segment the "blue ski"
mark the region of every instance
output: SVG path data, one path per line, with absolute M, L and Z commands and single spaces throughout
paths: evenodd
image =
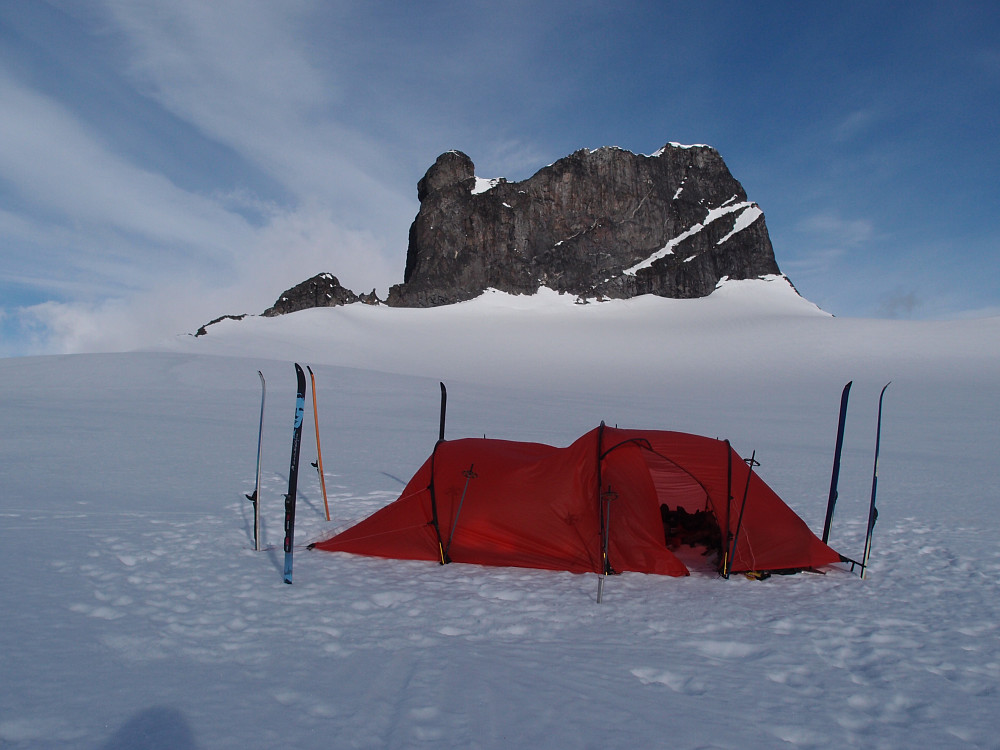
M 292 584 L 293 548 L 294 525 L 298 468 L 302 427 L 304 413 L 306 384 L 304 372 L 298 363 L 294 363 L 297 380 L 297 390 L 292 444 L 288 483 L 288 490 L 285 496 L 284 545 L 285 558 L 284 563 L 284 583 Z

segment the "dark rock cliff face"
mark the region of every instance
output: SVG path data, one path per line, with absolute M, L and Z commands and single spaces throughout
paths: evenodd
M 716 150 L 706 146 L 668 145 L 650 157 L 615 148 L 577 151 L 520 182 L 494 181 L 478 192 L 472 159 L 457 150 L 442 154 L 418 183 L 419 212 L 411 227 L 403 284 L 390 288 L 388 305 L 424 307 L 448 304 L 476 297 L 488 287 L 511 293 L 534 293 L 541 285 L 583 297 L 625 298 L 648 293 L 680 299 L 710 295 L 721 278 L 744 279 L 779 273 L 761 210 L 751 202 Z

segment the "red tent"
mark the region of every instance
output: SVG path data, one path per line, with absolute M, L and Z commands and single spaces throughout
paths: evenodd
M 590 572 L 634 571 L 679 576 L 689 571 L 671 549 L 688 543 L 718 552 L 719 568 L 725 572 L 784 570 L 816 567 L 840 561 L 839 554 L 819 540 L 806 525 L 724 441 L 678 432 L 616 429 L 602 425 L 563 449 L 541 444 L 477 438 L 440 442 L 397 500 L 334 537 L 312 545 L 318 549 L 394 558 Z

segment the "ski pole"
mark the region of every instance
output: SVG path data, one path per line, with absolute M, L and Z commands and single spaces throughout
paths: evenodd
M 307 369 L 309 373 L 311 384 L 317 451 L 317 462 L 312 465 L 317 468 L 319 476 L 323 497 L 326 520 L 330 522 L 330 516 L 323 467 L 320 438 L 315 377 L 311 367 L 307 365 Z

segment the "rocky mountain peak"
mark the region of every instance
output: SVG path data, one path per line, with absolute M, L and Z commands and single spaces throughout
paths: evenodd
M 418 183 L 417 188 L 418 199 L 421 203 L 430 195 L 444 189 L 454 188 L 459 191 L 471 192 L 475 183 L 474 164 L 470 157 L 459 151 L 453 150 L 440 155 Z
M 392 286 L 387 304 L 398 306 L 433 306 L 471 299 L 489 287 L 512 293 L 534 293 L 541 285 L 583 297 L 625 298 L 648 293 L 671 297 L 700 297 L 711 293 L 723 277 L 742 279 L 779 273 L 761 210 L 747 196 L 715 148 L 669 144 L 650 156 L 638 155 L 617 147 L 578 150 L 519 182 L 477 179 L 472 159 L 456 150 L 441 155 L 418 183 L 419 211 L 411 227 L 403 284 Z
M 416 184 L 420 209 L 410 228 L 403 283 L 392 286 L 385 304 L 401 307 L 431 307 L 471 299 L 491 288 L 514 294 L 533 294 L 543 286 L 584 299 L 628 298 L 646 293 L 682 299 L 710 295 L 722 279 L 748 279 L 780 274 L 760 207 L 751 202 L 714 147 L 669 143 L 651 155 L 636 154 L 617 147 L 578 150 L 521 181 L 478 178 L 471 157 L 455 149 L 441 154 Z M 381 302 L 374 292 L 360 296 L 342 286 L 335 275 L 323 272 L 285 291 L 263 315 L 274 316 L 314 307 Z

